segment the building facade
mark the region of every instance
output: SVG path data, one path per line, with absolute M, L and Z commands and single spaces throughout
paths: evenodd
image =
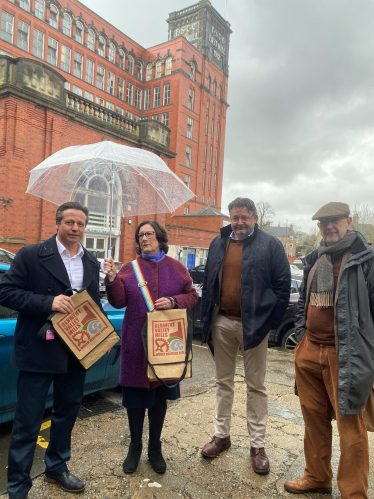
M 265 225 L 263 230 L 277 238 L 282 244 L 288 257 L 296 257 L 296 248 L 297 242 L 295 234 L 292 227 L 281 227 L 275 226 Z
M 14 201 L 3 206 L 6 215 L 0 235 L 0 244 L 11 251 L 45 238 L 53 227 L 42 223 L 39 232 L 15 221 L 15 217 L 27 214 L 31 205 L 41 220 L 56 208 L 52 205 L 25 195 L 29 171 L 51 154 L 64 147 L 108 140 L 113 140 L 136 147 L 146 148 L 160 155 L 170 168 L 197 195 L 173 214 L 154 217 L 167 226 L 172 250 L 179 255 L 186 248 L 195 248 L 195 255 L 206 249 L 225 218 L 221 215 L 209 229 L 201 216 L 192 214 L 210 207 L 220 214 L 221 204 L 228 84 L 228 61 L 230 26 L 207 0 L 203 0 L 192 6 L 169 15 L 169 41 L 146 50 L 77 0 L 0 0 L 1 17 L 0 52 L 3 73 L 0 77 L 0 123 L 4 132 L 0 146 L 0 173 L 3 189 L 0 196 Z M 140 218 L 116 220 L 114 245 L 116 260 L 125 261 L 134 256 L 132 234 Z M 84 243 L 101 257 L 108 246 L 108 218 L 92 215 Z M 8 134 L 10 129 L 15 133 L 11 143 Z M 19 160 L 22 164 L 22 175 L 17 169 Z

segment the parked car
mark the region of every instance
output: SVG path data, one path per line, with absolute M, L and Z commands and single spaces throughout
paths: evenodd
M 12 253 L 2 248 L 0 248 L 0 263 L 9 264 L 11 264 L 15 257 L 16 256 Z
M 201 264 L 189 270 L 190 275 L 193 280 L 194 283 L 203 283 L 205 272 L 205 264 Z
M 291 274 L 297 275 L 301 275 L 302 277 L 303 273 L 303 270 L 301 270 L 294 264 L 290 264 L 290 268 Z
M 10 421 L 14 416 L 17 398 L 17 387 L 18 371 L 10 362 L 13 345 L 14 332 L 18 313 L 15 311 L 0 305 L 0 384 L 1 388 L 0 395 L 0 423 Z M 118 385 L 118 381 L 120 365 L 119 358 L 120 350 L 120 341 L 111 350 L 109 354 L 106 354 L 93 365 L 87 372 L 84 390 L 84 395 L 90 394 L 99 390 L 113 388 Z M 115 309 L 106 301 L 102 301 L 103 307 L 118 334 L 120 335 L 125 309 Z M 0 264 L 0 281 L 5 272 L 11 266 L 4 264 Z M 52 390 L 50 389 L 47 400 L 46 407 L 51 407 L 53 403 L 52 396 Z

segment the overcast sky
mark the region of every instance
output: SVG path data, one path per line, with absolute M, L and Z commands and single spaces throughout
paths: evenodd
M 226 212 L 227 203 L 239 195 L 270 202 L 276 213 L 273 224 L 294 222 L 307 231 L 315 224 L 310 219 L 320 206 L 330 201 L 342 201 L 351 204 L 368 203 L 374 207 L 373 191 L 374 185 L 374 1 L 368 0 L 227 0 L 227 18 L 233 30 L 230 43 L 228 103 L 222 211 Z M 149 47 L 167 40 L 167 19 L 169 12 L 195 4 L 186 0 L 105 0 L 83 0 L 85 4 L 143 46 Z M 225 0 L 212 0 L 213 5 L 224 17 L 226 12 Z

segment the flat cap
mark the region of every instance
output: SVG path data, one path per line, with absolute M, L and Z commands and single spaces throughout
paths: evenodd
M 348 204 L 339 202 L 330 202 L 321 207 L 317 212 L 313 215 L 312 220 L 320 220 L 326 218 L 340 217 L 344 218 L 348 218 L 350 214 L 350 209 Z

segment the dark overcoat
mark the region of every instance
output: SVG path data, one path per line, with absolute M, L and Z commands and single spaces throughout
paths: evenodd
M 55 297 L 63 293 L 71 286 L 65 266 L 57 248 L 56 235 L 42 243 L 28 246 L 19 250 L 10 268 L 4 275 L 0 283 L 0 304 L 19 312 L 15 331 L 13 352 L 11 362 L 17 369 L 32 372 L 55 373 L 67 373 L 69 352 L 60 339 L 48 340 L 40 340 L 37 336 L 38 331 L 45 323 L 52 310 L 52 304 Z M 83 285 L 96 303 L 100 306 L 99 281 L 99 263 L 94 256 L 85 249 L 82 259 L 84 272 Z

